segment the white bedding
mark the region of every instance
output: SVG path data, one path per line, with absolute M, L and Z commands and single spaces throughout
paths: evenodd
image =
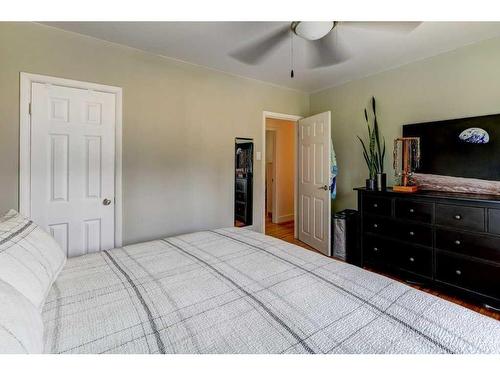
M 43 308 L 43 319 L 45 327 L 45 351 L 55 353 L 500 353 L 500 326 L 499 322 L 377 274 L 328 258 L 274 238 L 242 229 L 230 228 L 189 234 L 140 244 L 70 259 L 53 285 Z

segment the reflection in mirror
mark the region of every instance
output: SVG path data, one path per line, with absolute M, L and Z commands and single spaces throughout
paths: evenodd
M 234 218 L 234 225 L 240 227 L 252 225 L 253 199 L 253 139 L 243 138 L 235 138 L 235 187 Z

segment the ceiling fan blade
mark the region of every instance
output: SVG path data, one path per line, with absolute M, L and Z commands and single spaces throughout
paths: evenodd
M 243 47 L 238 49 L 233 52 L 229 53 L 229 55 L 237 60 L 246 64 L 255 65 L 262 61 L 262 60 L 274 50 L 284 41 L 289 37 L 291 30 L 289 25 L 286 25 L 263 37 L 259 38 Z
M 342 45 L 341 41 L 339 39 L 336 31 L 333 31 L 328 35 L 318 40 L 312 41 L 308 41 L 309 49 L 309 68 L 315 68 L 324 67 L 338 64 L 350 59 L 350 54 L 346 47 Z
M 351 27 L 362 29 L 367 29 L 377 31 L 397 33 L 406 34 L 411 32 L 423 22 L 411 21 L 398 22 L 386 21 L 381 22 L 379 21 L 346 21 L 341 23 L 341 25 Z

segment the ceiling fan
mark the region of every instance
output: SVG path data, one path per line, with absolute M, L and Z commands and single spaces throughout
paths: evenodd
M 290 39 L 291 55 L 291 66 L 292 64 L 291 76 L 293 79 L 293 37 L 297 36 L 308 41 L 309 50 L 306 53 L 309 59 L 308 67 L 313 68 L 331 66 L 343 62 L 349 59 L 350 55 L 346 48 L 340 44 L 339 40 L 333 31 L 346 27 L 354 27 L 372 30 L 406 34 L 415 29 L 422 22 L 356 22 L 348 21 L 344 22 L 330 21 L 295 21 L 288 25 L 283 26 L 269 34 L 255 40 L 231 53 L 230 56 L 243 63 L 251 65 L 258 64 L 274 51 L 286 40 Z

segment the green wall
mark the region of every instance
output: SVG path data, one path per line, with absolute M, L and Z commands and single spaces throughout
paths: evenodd
M 310 96 L 310 114 L 330 110 L 332 114 L 332 137 L 339 167 L 337 199 L 334 203 L 334 209 L 357 208 L 356 196 L 352 188 L 363 185 L 368 173 L 356 135 L 366 136 L 366 127 L 362 110 L 369 104 L 370 97 L 375 95 L 377 102 L 377 111 L 382 134 L 386 137 L 387 151 L 385 163 L 389 183 L 393 183 L 392 161 L 393 139 L 401 135 L 401 126 L 405 124 L 489 114 L 500 113 L 500 39 L 496 38 L 468 46 L 430 58 L 315 93 Z
M 256 150 L 262 150 L 262 110 L 302 115 L 332 110 L 332 136 L 339 164 L 338 199 L 333 203 L 336 210 L 357 206 L 352 187 L 363 185 L 367 172 L 356 135 L 366 135 L 362 111 L 372 95 L 377 97 L 381 129 L 387 140 L 388 151 L 386 161 L 388 168 L 392 160 L 392 140 L 399 135 L 402 124 L 500 112 L 500 39 L 489 40 L 310 95 L 249 79 L 242 78 L 146 53 L 130 48 L 33 23 L 0 23 L 0 211 L 18 207 L 19 102 L 19 74 L 23 71 L 123 87 L 123 150 L 124 240 L 128 243 L 206 228 L 212 228 L 232 225 L 233 210 L 232 193 L 234 136 L 255 138 Z M 254 212 L 257 229 L 262 226 L 261 218 L 260 193 L 256 193 Z M 262 184 L 261 164 L 256 164 L 256 186 Z
M 123 184 L 124 242 L 129 243 L 210 228 L 233 226 L 234 137 L 254 138 L 256 150 L 262 150 L 263 136 L 262 112 L 269 111 L 306 116 L 309 111 L 309 94 L 223 73 L 92 38 L 33 23 L 16 23 L 0 22 L 0 213 L 18 206 L 19 120 L 19 72 L 35 73 L 123 87 Z M 262 227 L 263 210 L 260 189 L 255 189 L 254 222 L 257 229 Z M 263 184 L 261 163 L 255 163 L 255 187 Z

